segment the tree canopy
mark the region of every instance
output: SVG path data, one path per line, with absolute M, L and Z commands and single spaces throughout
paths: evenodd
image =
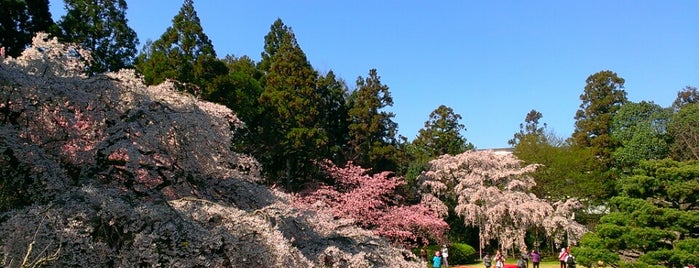
M 58 23 L 62 31 L 61 36 L 67 42 L 79 43 L 82 47 L 91 51 L 94 61 L 89 67 L 91 72 L 117 71 L 122 68 L 131 67 L 136 56 L 137 51 L 136 47 L 139 43 L 136 33 L 129 25 L 126 17 L 127 5 L 126 0 L 99 0 L 95 1 L 77 0 L 65 0 L 66 13 Z
M 420 129 L 417 136 L 413 141 L 413 144 L 420 148 L 431 158 L 447 154 L 455 155 L 474 148 L 473 144 L 467 142 L 465 138 L 462 136 L 461 132 L 466 130 L 465 125 L 459 122 L 462 118 L 460 114 L 455 113 L 453 109 L 444 105 L 440 105 L 439 107 L 430 113 L 429 118 L 424 124 L 424 128 Z
M 621 106 L 627 102 L 626 93 L 623 89 L 625 80 L 612 71 L 607 70 L 598 72 L 589 76 L 586 80 L 586 84 L 583 94 L 580 95 L 581 103 L 580 108 L 575 115 L 575 129 L 572 135 L 573 142 L 576 146 L 585 147 L 590 147 L 595 149 L 595 153 L 600 159 L 604 163 L 610 159 L 611 151 L 617 147 L 610 135 L 611 124 L 613 115 L 619 110 Z
M 192 0 L 185 0 L 178 14 L 173 17 L 172 26 L 168 27 L 158 40 L 152 42 L 148 40 L 136 62 L 136 68 L 142 74 L 147 84 L 151 85 L 160 83 L 168 79 L 176 80 L 182 89 L 196 95 L 202 94 L 206 86 L 211 83 L 214 77 L 227 74 L 228 71 L 224 63 L 216 59 L 216 53 L 212 43 L 203 30 Z
M 695 161 L 682 162 L 666 159 L 664 160 L 642 161 L 640 167 L 630 176 L 623 179 L 619 185 L 621 194 L 610 200 L 610 213 L 602 217 L 595 233 L 588 234 L 581 242 L 578 256 L 582 264 L 590 264 L 602 256 L 594 252 L 610 252 L 616 254 L 603 254 L 607 263 L 616 264 L 620 261 L 624 263 L 631 263 L 669 267 L 680 267 L 692 263 L 699 263 L 699 225 L 699 208 L 696 203 L 699 192 L 699 163 Z
M 395 155 L 397 142 L 396 138 L 398 125 L 392 120 L 396 115 L 384 109 L 393 105 L 393 101 L 388 86 L 382 83 L 376 69 L 371 69 L 366 79 L 360 76 L 356 82 L 356 89 L 350 95 L 348 115 L 349 144 L 350 160 L 363 167 L 373 167 L 376 171 L 396 170 L 396 162 Z
M 0 10 L 4 11 L 0 19 L 0 47 L 4 48 L 5 55 L 16 57 L 30 45 L 35 34 L 41 32 L 56 34 L 58 29 L 51 17 L 48 0 L 5 0 L 0 2 Z

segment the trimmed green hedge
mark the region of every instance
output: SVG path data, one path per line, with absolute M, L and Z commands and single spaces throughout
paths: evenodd
M 468 244 L 460 243 L 453 243 L 448 247 L 449 253 L 448 261 L 451 267 L 453 265 L 466 264 L 472 264 L 477 262 L 477 257 L 476 250 Z M 427 262 L 431 263 L 433 257 L 436 251 L 441 250 L 441 246 L 437 245 L 431 245 L 424 248 L 427 250 Z M 420 248 L 416 248 L 412 250 L 416 256 L 420 257 Z

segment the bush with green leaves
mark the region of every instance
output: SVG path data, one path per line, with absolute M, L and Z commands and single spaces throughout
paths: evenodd
M 450 264 L 471 264 L 477 262 L 477 257 L 476 250 L 471 246 L 467 244 L 461 243 L 453 243 L 449 248 L 449 255 L 448 259 Z

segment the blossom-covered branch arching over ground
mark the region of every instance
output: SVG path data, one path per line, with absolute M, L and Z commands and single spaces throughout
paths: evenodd
M 430 162 L 429 169 L 418 177 L 423 195 L 423 202 L 430 202 L 435 207 L 445 207 L 439 199 L 453 198 L 457 204 L 454 211 L 464 220 L 464 224 L 478 228 L 481 249 L 495 239 L 501 248 L 508 249 L 515 247 L 521 248 L 526 246 L 524 238 L 529 228 L 544 227 L 550 235 L 562 228 L 570 230 L 572 225 L 583 227 L 566 217 L 557 216 L 566 212 L 554 213 L 554 206 L 532 194 L 529 190 L 536 184 L 529 173 L 536 169 L 538 165 L 521 166 L 521 161 L 511 154 L 497 154 L 487 151 L 468 151 L 454 156 L 444 155 Z M 584 228 L 572 228 L 583 232 Z

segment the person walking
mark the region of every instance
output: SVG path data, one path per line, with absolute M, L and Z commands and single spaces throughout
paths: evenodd
M 533 265 L 533 268 L 539 268 L 539 264 L 541 259 L 540 253 L 536 249 L 530 254 Z
M 441 266 L 442 261 L 441 252 L 439 251 L 435 251 L 435 255 L 432 260 L 434 268 L 440 268 Z
M 503 255 L 502 254 L 501 250 L 497 250 L 495 257 L 495 262 L 496 262 L 495 266 L 498 268 L 503 268 L 504 266 L 505 260 Z
M 491 259 L 489 254 L 487 253 L 486 253 L 483 259 L 483 261 L 485 268 L 491 268 Z
M 442 255 L 442 259 L 445 267 L 449 267 L 448 260 L 448 248 L 446 244 L 444 244 L 441 250 Z
M 529 252 L 527 248 L 528 247 L 523 247 L 521 251 L 521 258 L 524 262 L 525 265 L 524 268 L 529 268 Z
M 561 248 L 561 252 L 560 252 L 558 257 L 560 264 L 560 268 L 566 268 L 566 261 L 568 254 L 566 248 Z

